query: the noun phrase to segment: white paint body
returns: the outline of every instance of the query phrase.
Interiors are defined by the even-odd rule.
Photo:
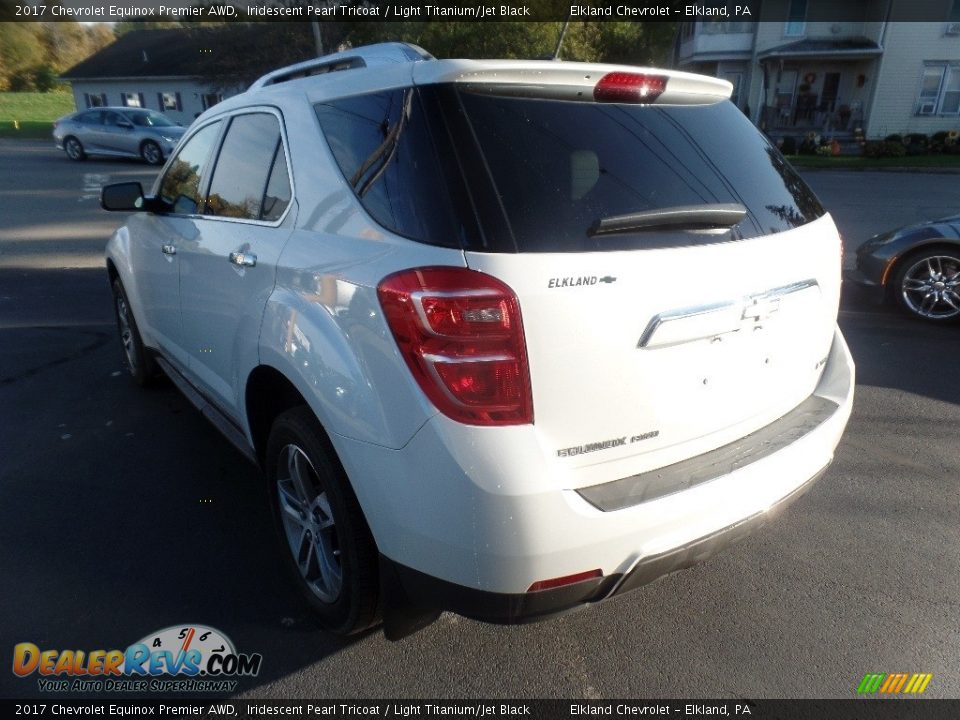
[[[392,65],[282,83],[229,99],[199,118],[190,130],[253,105],[273,107],[282,118],[295,199],[287,216],[276,226],[188,216],[177,218],[179,240],[162,230],[170,219],[138,214],[111,239],[106,252],[123,281],[145,343],[163,353],[246,431],[252,444],[245,398],[246,379],[261,364],[277,369],[298,389],[326,429],[358,496],[380,552],[396,562],[458,585],[503,593],[524,593],[533,582],[599,568],[606,574],[627,572],[641,559],[676,548],[767,509],[828,466],[851,411],[854,364],[836,324],[840,285],[839,237],[830,215],[777,236],[672,249],[586,253],[481,254],[424,245],[392,234],[373,222],[345,182],[323,138],[311,104],[327,99],[426,82],[452,81],[469,73],[573,71],[556,83],[576,93],[573,76],[611,70],[606,66],[514,62],[433,61]],[[380,309],[375,287],[387,274],[427,264],[469,267],[499,277],[517,293],[523,318],[533,394],[534,424],[500,427],[464,426],[439,413],[423,394],[405,364]],[[785,415],[813,393],[831,398],[839,407],[827,421],[779,452],[691,489],[614,512],[601,512],[574,491],[669,465],[739,439]],[[652,319],[684,309],[733,303],[740,313],[696,322],[734,324],[700,339],[689,339],[693,327],[663,329],[656,347],[637,347]],[[801,282],[809,287],[784,297],[777,312],[758,322],[742,316],[750,298]],[[240,274],[227,264],[226,255],[246,244],[264,261]],[[616,282],[550,289],[551,278],[615,275]],[[561,458],[560,449],[624,437],[628,442],[605,450]],[[670,72],[678,84],[729,94],[729,84]],[[203,291],[203,314],[181,294],[185,283]],[[200,353],[201,322],[208,322],[213,353]],[[163,242],[180,243],[186,251],[172,257],[159,251]],[[191,257],[203,281],[184,275],[183,257]],[[656,436],[630,443],[629,439],[656,431]]]

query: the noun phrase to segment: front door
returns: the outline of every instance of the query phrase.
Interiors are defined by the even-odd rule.
[[[832,112],[836,109],[836,105],[840,81],[840,73],[834,72],[825,73],[823,87],[821,91],[819,108],[823,111]]]
[[[211,153],[219,133],[221,122],[217,121],[202,128],[192,135],[173,160],[165,173],[157,182],[154,193],[160,206],[154,213],[134,214],[129,223],[131,262],[138,271],[136,276],[138,285],[136,296],[140,303],[138,320],[149,342],[185,368],[188,360],[183,345],[179,297],[180,291],[180,253],[185,244],[192,242],[199,234],[199,207],[202,189],[208,172]]]

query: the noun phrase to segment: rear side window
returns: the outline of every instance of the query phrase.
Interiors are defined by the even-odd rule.
[[[459,93],[462,109],[476,138],[477,163],[486,167],[508,222],[504,233],[492,239],[489,251],[552,252],[625,249],[670,245],[684,245],[730,239],[730,233],[638,232],[591,237],[589,230],[601,219],[670,207],[733,202],[747,207],[748,215],[736,228],[741,238],[775,233],[805,224],[824,213],[818,200],[780,154],[730,101],[698,106],[653,106],[585,103],[480,95],[464,91]],[[456,147],[471,148],[470,138],[462,137]]]
[[[87,112],[79,114],[75,119],[76,122],[91,124],[101,124],[102,120],[102,113],[97,111],[92,112]]]
[[[284,157],[279,122],[275,115],[267,113],[250,113],[236,116],[232,119],[219,153],[204,211],[207,215],[247,219],[278,219],[289,201],[290,194],[285,160],[278,165],[277,159]],[[274,192],[267,207],[267,196]],[[271,180],[273,189],[268,187]]]
[[[203,182],[209,169],[210,158],[214,143],[218,136],[221,122],[218,121],[204,127],[194,134],[180,150],[171,162],[160,184],[159,196],[169,209],[175,214],[196,214],[200,207]]]
[[[367,211],[379,224],[396,233],[429,244],[458,247],[464,243],[465,229],[454,208],[435,146],[435,140],[418,94],[412,87],[348,98],[315,105],[315,111],[339,168]]]

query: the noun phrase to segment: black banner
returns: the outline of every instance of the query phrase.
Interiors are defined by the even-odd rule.
[[[731,717],[769,720],[792,719],[895,720],[955,718],[960,714],[960,700],[899,699],[895,700],[619,700],[591,701],[569,700],[306,700],[204,699],[188,700],[59,700],[53,698],[33,701],[0,700],[0,712],[5,717],[108,717],[119,718],[142,717],[241,718],[289,717],[326,718],[380,718],[415,719],[469,718],[479,720],[509,718],[533,718],[537,720],[584,720],[588,718],[676,718]]]
[[[249,0],[61,0],[57,2],[22,0],[0,0],[0,20],[25,22],[72,21],[95,22],[146,21],[222,22],[227,21],[341,22],[522,21],[663,22],[784,22],[785,5],[754,0],[688,2],[683,0],[582,0],[578,3],[567,0]],[[911,22],[950,22],[951,3],[928,0],[890,0],[876,3],[810,3],[804,21],[830,23],[906,21]]]

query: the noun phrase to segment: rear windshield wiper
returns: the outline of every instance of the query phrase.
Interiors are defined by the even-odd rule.
[[[668,229],[673,230],[689,230],[730,228],[742,221],[748,212],[742,204],[728,203],[712,203],[700,205],[666,207],[653,210],[603,218],[594,223],[588,232],[589,236]]]

